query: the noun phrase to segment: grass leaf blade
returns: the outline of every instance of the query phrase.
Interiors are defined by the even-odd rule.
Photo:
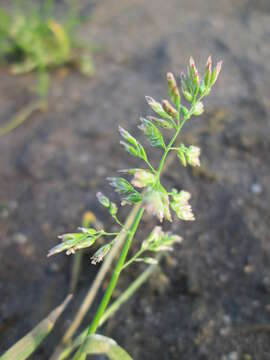
[[[87,355],[94,354],[102,354],[107,355],[108,359],[113,360],[132,360],[129,354],[122,348],[112,339],[101,335],[94,334],[87,337],[84,342],[82,349],[79,355],[75,354],[72,360],[84,360]]]
[[[72,297],[71,293],[61,304],[57,307],[44,319],[40,323],[21,339],[16,343],[0,357],[0,360],[23,360],[28,358],[38,347],[46,337],[50,333],[54,326],[57,320],[60,316],[70,301]]]

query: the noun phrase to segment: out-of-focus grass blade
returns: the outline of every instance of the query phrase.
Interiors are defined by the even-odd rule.
[[[26,106],[21,110],[10,120],[9,120],[7,124],[3,125],[4,126],[0,128],[0,137],[5,135],[7,134],[16,128],[29,118],[34,112],[44,110],[46,107],[46,102],[43,100],[38,100]]]
[[[96,355],[101,354],[105,355],[111,360],[132,360],[129,354],[116,343],[113,339],[99,335],[95,334],[89,336],[85,339],[84,344],[81,350],[80,355],[75,355],[72,360],[81,360],[85,359],[87,355],[96,354]]]
[[[57,22],[53,20],[49,20],[48,22],[48,26],[54,35],[56,41],[58,45],[59,52],[61,57],[60,62],[62,59],[62,61],[66,59],[70,56],[70,51],[71,49],[69,36],[62,25]]]
[[[38,347],[41,343],[51,331],[54,327],[55,323],[66,307],[70,301],[73,295],[68,295],[64,302],[52,311],[51,313],[26,335],[16,343],[0,357],[0,360],[23,360],[28,358]]]

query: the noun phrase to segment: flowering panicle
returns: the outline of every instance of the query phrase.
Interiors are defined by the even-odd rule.
[[[69,233],[58,236],[58,238],[62,240],[62,243],[59,244],[52,248],[49,252],[47,256],[49,257],[55,254],[65,251],[67,255],[73,254],[78,250],[86,248],[91,246],[98,238],[102,236],[103,232],[104,231],[98,231],[94,229],[90,228],[80,228],[78,229],[82,232],[80,233]]]
[[[101,262],[111,249],[112,245],[113,244],[109,243],[99,248],[94,254],[91,258],[91,263],[94,265]]]
[[[97,198],[98,200],[104,207],[108,209],[109,213],[113,216],[115,216],[117,213],[118,209],[117,205],[109,200],[102,192],[98,192],[97,194]]]
[[[194,167],[199,167],[200,165],[200,153],[201,151],[199,147],[193,146],[187,147],[182,144],[181,144],[177,150],[177,155],[182,165],[186,168],[187,164]]]
[[[191,221],[195,220],[194,214],[193,214],[191,206],[189,203],[191,196],[189,192],[183,191],[177,192],[177,190],[173,189],[171,195],[171,200],[170,205],[172,209],[176,214],[179,219],[186,221]]]
[[[156,148],[163,153],[158,167],[152,165],[144,147],[137,139],[126,130],[119,126],[119,131],[122,139],[120,143],[129,154],[141,160],[146,168],[139,168],[124,170],[122,172],[132,176],[130,182],[123,177],[112,177],[108,178],[109,183],[121,197],[121,205],[132,204],[139,204],[148,214],[158,218],[160,222],[164,220],[172,221],[171,211],[180,219],[184,221],[191,221],[196,220],[190,204],[191,194],[184,190],[179,191],[175,190],[167,191],[161,180],[161,175],[168,152],[176,150],[179,161],[184,167],[188,165],[194,167],[200,166],[200,148],[196,146],[186,146],[182,144],[176,148],[174,144],[184,124],[194,116],[199,116],[204,112],[203,98],[209,94],[218,77],[221,70],[222,63],[220,60],[214,67],[211,56],[209,56],[206,63],[203,76],[199,75],[198,69],[192,56],[188,64],[186,74],[182,73],[180,79],[181,83],[180,90],[174,76],[171,72],[167,73],[167,79],[169,100],[157,101],[150,96],[146,96],[146,101],[155,114],[140,118],[139,128],[152,147]],[[81,229],[80,233],[65,234],[61,236],[62,243],[56,246],[49,252],[48,256],[64,251],[68,254],[72,254],[77,250],[91,246],[101,236],[112,236],[117,235],[93,229]],[[156,227],[147,239],[143,242],[141,251],[147,250],[152,251],[169,250],[174,242],[181,241],[180,237],[162,231],[161,227]],[[106,209],[119,226],[124,227],[117,216],[118,206],[102,193],[98,192],[97,197],[99,201]],[[110,241],[99,249],[92,257],[92,263],[96,264],[102,260],[110,250],[114,241]],[[170,141],[166,144],[162,133],[164,129],[174,132]],[[148,263],[155,260],[149,258]]]
[[[165,217],[166,220],[172,221],[172,220],[169,208],[169,198],[167,193],[163,191],[157,190],[152,189],[154,188],[149,187],[147,190],[143,199],[143,207],[144,207],[148,214],[155,216],[159,219],[161,223]]]
[[[165,112],[173,118],[177,118],[178,114],[177,110],[170,104],[168,100],[162,100],[162,106]]]
[[[180,236],[171,234],[170,232],[163,232],[162,228],[160,226],[156,226],[146,240],[144,240],[141,246],[141,249],[145,251],[151,251],[155,252],[162,251],[171,251],[172,249],[172,245],[175,243],[180,243],[182,242],[182,238]]]
[[[169,72],[168,74],[167,72],[168,90],[168,95],[172,102],[175,106],[178,112],[180,109],[180,93],[178,88],[177,83],[173,74]]]
[[[133,185],[138,188],[143,188],[154,184],[155,180],[155,174],[148,170],[137,168],[139,169],[130,169],[125,171],[133,175],[133,178],[131,182],[132,184]]]

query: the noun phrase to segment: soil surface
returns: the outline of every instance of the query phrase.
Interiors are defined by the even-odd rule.
[[[166,73],[169,69],[176,74],[185,69],[189,56],[193,56],[202,69],[209,53],[216,60],[223,59],[224,64],[222,74],[211,95],[205,102],[206,110],[202,117],[193,119],[185,128],[182,139],[184,143],[200,146],[202,150],[202,166],[199,171],[184,170],[175,160],[164,177],[166,185],[190,191],[196,218],[194,223],[175,222],[172,229],[185,239],[162,263],[162,269],[102,328],[102,333],[114,338],[137,360],[270,360],[270,267],[269,210],[270,92],[270,0],[170,0],[142,1],[127,0],[105,1],[80,1],[83,14],[89,12],[92,20],[80,30],[82,38],[98,47],[94,57],[97,72],[90,80],[73,71],[53,73],[48,112],[34,114],[20,127],[0,140],[0,339],[1,353],[33,327],[64,299],[69,289],[72,258],[62,255],[47,259],[47,251],[58,242],[57,235],[77,229],[84,211],[91,210],[107,226],[111,222],[96,201],[95,193],[100,189],[109,194],[110,190],[105,178],[130,165],[130,159],[119,146],[118,124],[140,135],[136,127],[140,115],[148,114],[144,94],[158,99],[166,96]],[[34,76],[13,77],[4,67],[0,69],[0,112],[1,124],[33,99],[31,88],[34,83]],[[48,359],[56,343],[55,339],[64,331],[94,278],[97,268],[91,265],[87,254],[74,301],[60,321],[56,330],[32,358]],[[120,287],[124,288],[144,267],[135,265],[121,278]],[[154,223],[145,216],[138,240],[147,235]],[[155,151],[153,161],[160,155]]]

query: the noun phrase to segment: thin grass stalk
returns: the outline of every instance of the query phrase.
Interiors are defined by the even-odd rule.
[[[94,281],[88,291],[88,292],[75,317],[71,324],[65,333],[60,344],[57,347],[50,360],[54,360],[59,359],[59,354],[61,354],[63,350],[70,342],[74,334],[80,326],[83,319],[93,303],[104,279],[106,275],[111,268],[112,263],[114,259],[118,254],[121,247],[125,239],[126,233],[126,229],[130,228],[134,220],[139,209],[139,205],[135,205],[132,209],[126,221],[123,230],[119,234],[115,243],[112,249],[105,259]]]
[[[128,301],[131,297],[158,268],[158,264],[153,264],[148,267],[125,291],[107,308],[101,318],[99,324],[99,328],[111,317],[115,314],[124,303]],[[65,360],[70,354],[73,350],[80,346],[87,335],[88,329],[89,328],[85,328],[74,340],[74,341],[58,354],[58,360]],[[161,260],[160,259],[162,255],[157,257],[157,260]]]
[[[0,137],[6,135],[19,126],[25,122],[35,111],[42,110],[46,107],[46,102],[43,100],[38,100],[28,105],[18,112],[13,118],[9,120],[7,124],[3,125],[0,129]]]
[[[110,300],[113,292],[116,285],[127,256],[128,252],[134,236],[139,224],[144,211],[140,206],[137,212],[136,216],[127,233],[125,237],[125,241],[124,243],[119,257],[108,285],[101,301],[94,317],[88,329],[87,336],[95,333],[99,325],[100,320],[103,315]],[[80,348],[74,356],[73,360],[81,359],[79,360],[84,360],[86,355],[82,354]]]
[[[53,328],[57,320],[60,316],[72,298],[72,295],[68,295],[64,302],[52,311],[51,313],[26,335],[16,343],[0,357],[1,360],[23,360],[29,358],[32,353],[36,350],[45,338],[46,338]]]
[[[137,229],[143,214],[144,210],[143,208],[139,208],[133,223],[130,227],[126,236],[119,258],[117,262],[109,283],[102,299],[95,315],[89,327],[88,331],[88,335],[95,333],[97,328],[99,325],[100,320],[103,315],[110,300],[114,289],[117,283],[119,277],[127,256],[128,252]]]

